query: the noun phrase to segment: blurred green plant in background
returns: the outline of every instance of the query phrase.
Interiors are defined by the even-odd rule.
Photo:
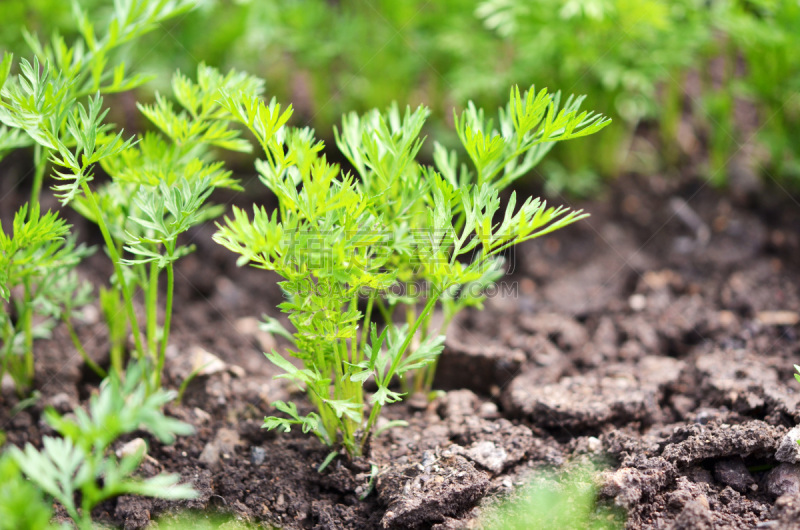
[[[709,109],[710,169],[716,183],[723,184],[726,180],[726,165],[743,144],[756,140],[758,149],[752,162],[769,178],[788,184],[797,190],[800,186],[800,74],[800,2],[793,0],[754,0],[747,2],[719,1],[713,5],[713,19],[715,26],[724,37],[715,41],[717,46],[709,55],[723,62],[723,80],[730,88],[722,89],[710,79],[704,93],[710,102]],[[750,124],[737,111],[737,101],[742,102],[758,115]]]
[[[42,35],[49,37],[54,31],[66,37],[78,35],[78,21],[73,15],[73,8],[71,2],[54,0],[3,0],[0,10],[2,22],[0,26],[0,52],[5,51],[11,52],[16,55],[27,54],[29,49],[26,43],[25,32]],[[111,4],[105,0],[81,0],[80,5],[85,9],[93,10],[103,4]]]
[[[800,53],[800,4],[795,0],[440,0],[375,0],[197,0],[196,9],[164,24],[130,51],[129,63],[157,78],[146,90],[165,90],[174,70],[191,71],[202,61],[219,69],[240,68],[266,79],[269,93],[294,104],[295,120],[327,132],[344,112],[386,107],[393,101],[432,109],[428,128],[439,137],[451,128],[450,107],[462,107],[469,99],[486,108],[501,106],[507,85],[541,83],[561,90],[586,94],[588,104],[614,119],[615,125],[600,136],[555,147],[553,162],[542,168],[550,191],[592,194],[605,178],[628,172],[679,171],[685,162],[701,159],[703,172],[717,184],[726,184],[731,162],[743,159],[754,171],[800,187],[800,113]],[[0,31],[0,49],[20,50],[19,27],[26,25],[44,33],[77,31],[67,2],[59,0],[3,1],[4,24]],[[77,3],[99,16],[112,9],[113,0],[81,0]],[[458,144],[451,134],[449,148]]]
[[[480,528],[487,530],[520,530],[533,528],[545,530],[570,530],[575,529],[610,530],[623,528],[625,523],[625,512],[598,503],[597,472],[592,466],[583,465],[557,472],[547,472],[536,475],[530,482],[516,490],[504,501],[489,507],[483,512]]]
[[[675,130],[681,111],[682,73],[709,35],[696,0],[569,0],[558,2],[511,0],[487,0],[480,5],[477,14],[483,18],[486,25],[507,41],[514,51],[515,59],[509,68],[509,76],[534,75],[566,90],[580,86],[594,106],[608,113],[620,125],[607,131],[608,135],[573,146],[564,146],[554,152],[568,174],[585,174],[589,170],[603,176],[615,176],[623,170],[633,135],[640,123],[649,119],[661,119],[665,131]],[[581,191],[581,185],[573,186],[568,178],[560,186],[572,191]]]

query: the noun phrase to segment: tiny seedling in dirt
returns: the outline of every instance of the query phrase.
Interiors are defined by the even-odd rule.
[[[16,447],[8,449],[11,456],[31,482],[62,505],[81,529],[92,529],[91,509],[104,500],[121,495],[131,494],[170,499],[192,499],[197,495],[191,486],[180,484],[178,475],[159,475],[145,479],[135,478],[134,473],[144,457],[144,447],[118,459],[109,448],[121,436],[144,428],[163,443],[172,443],[177,435],[188,435],[194,431],[190,425],[164,415],[161,408],[174,397],[174,393],[160,390],[148,394],[141,367],[135,364],[128,368],[124,383],[113,373],[104,381],[99,392],[90,398],[88,412],[82,409],[74,410],[74,417],[62,416],[50,408],[45,413],[45,420],[61,437],[43,437],[43,449],[38,450],[29,443],[23,450]],[[76,493],[80,493],[80,503],[76,503]]]
[[[16,213],[11,233],[6,235],[0,222],[0,323],[0,378],[5,373],[10,375],[19,394],[23,396],[33,383],[34,373],[33,341],[37,338],[48,337],[57,323],[63,320],[84,360],[98,371],[103,372],[86,354],[76,336],[71,321],[73,310],[90,302],[90,285],[79,280],[74,268],[89,253],[89,249],[75,243],[75,238],[69,234],[69,226],[53,212],[41,213],[38,206],[26,204]]]
[[[359,179],[327,160],[312,131],[286,126],[293,110],[246,94],[226,93],[221,105],[255,135],[266,157],[256,163],[262,181],[278,198],[278,208],[270,214],[264,207],[255,207],[252,218],[236,207],[214,236],[214,240],[240,256],[239,263],[278,272],[286,300],[280,307],[293,326],[291,355],[304,362],[301,369],[274,351],[265,355],[286,373],[279,376],[303,385],[317,412],[302,413],[294,403],[274,402],[275,408],[286,416],[265,418],[265,428],[287,430],[296,424],[330,446],[341,443],[351,457],[362,454],[384,406],[403,399],[393,382],[415,377],[421,387],[432,377],[422,371],[433,364],[443,348],[444,336],[428,331],[432,310],[441,302],[448,316],[468,305],[480,305],[480,292],[458,297],[464,286],[486,286],[498,278],[503,251],[516,244],[548,233],[585,217],[583,212],[551,207],[539,199],[528,198],[518,206],[515,194],[501,211],[499,191],[536,165],[552,142],[592,134],[609,123],[601,116],[577,110],[582,98],[569,98],[561,109],[559,95],[531,89],[524,94],[514,88],[508,107],[501,112],[498,128],[472,105],[456,120],[456,127],[475,170],[458,163],[457,155],[437,146],[436,167],[421,166],[415,159],[423,141],[419,136],[428,110],[422,108],[402,114],[394,107],[385,116],[375,111],[362,118],[352,115],[346,118],[337,142],[358,172]],[[425,293],[414,298],[392,299],[391,287],[417,282]],[[405,324],[395,324],[389,312],[401,301],[406,309]],[[370,379],[378,389],[367,398],[363,386]],[[386,320],[380,328],[372,318],[382,312]]]
[[[0,327],[2,331],[2,370],[11,375],[20,394],[28,390],[34,377],[33,339],[46,337],[58,319],[65,323],[73,344],[89,366],[102,377],[107,373],[87,356],[71,321],[73,311],[91,301],[91,287],[79,280],[74,269],[89,251],[76,243],[67,225],[51,212],[41,214],[39,197],[46,171],[50,165],[60,166],[54,176],[61,181],[54,189],[64,205],[84,198],[105,236],[110,232],[99,212],[107,205],[92,194],[87,183],[93,179],[91,166],[133,147],[132,143],[111,132],[111,126],[104,123],[100,95],[130,90],[148,81],[145,76],[128,74],[124,63],[116,60],[121,48],[155,28],[160,23],[187,11],[193,4],[187,0],[122,0],[115,2],[110,21],[102,32],[76,2],[72,5],[81,37],[70,46],[62,36],[55,35],[49,43],[42,44],[32,35],[26,33],[26,39],[33,52],[32,60],[23,59],[18,65],[19,73],[12,75],[13,57],[6,52],[0,65],[0,159],[15,149],[33,146],[34,168],[30,202],[16,214],[13,233],[3,235],[0,259],[0,291],[3,301],[0,311]],[[118,264],[121,246],[107,249],[115,263],[118,281],[113,282],[114,297],[105,295],[103,309],[107,315],[121,314],[111,301],[119,300],[121,291],[129,292],[127,280]],[[125,335],[124,324],[110,322],[110,336],[117,344]],[[123,367],[122,351],[112,347],[112,367],[119,373]],[[132,304],[127,304],[128,316],[135,324]]]
[[[159,131],[127,139],[105,119],[109,109],[104,109],[101,94],[127,90],[144,82],[142,76],[126,77],[124,64],[107,71],[107,55],[114,49],[150,30],[155,24],[184,12],[192,5],[188,0],[119,0],[106,33],[99,36],[85,14],[78,10],[82,37],[72,47],[56,36],[49,47],[34,45],[34,61],[22,60],[19,72],[0,93],[0,122],[6,124],[0,135],[8,138],[6,144],[23,137],[36,147],[36,171],[32,204],[37,204],[39,181],[47,163],[54,165],[55,193],[62,205],[70,205],[100,228],[107,253],[114,267],[110,288],[100,291],[100,304],[109,327],[111,371],[121,374],[125,367],[128,329],[133,337],[132,357],[145,363],[147,388],[152,392],[160,387],[173,310],[174,262],[193,250],[193,246],[177,240],[191,228],[220,215],[222,210],[207,203],[214,188],[238,186],[228,170],[214,158],[215,148],[246,152],[252,148],[231,125],[232,119],[218,103],[223,90],[257,95],[264,84],[257,78],[235,72],[225,75],[201,63],[195,80],[176,72],[171,83],[176,104],[158,93],[153,105],[138,105],[139,110]],[[110,182],[93,184],[98,164],[111,178]],[[11,64],[7,56],[0,71],[6,78]],[[160,283],[166,274],[166,290],[161,298]],[[137,310],[138,302],[144,305],[143,318]]]
[[[579,467],[575,469],[543,473],[511,493],[508,499],[484,510],[480,527],[489,530],[512,530],[534,528],[553,530],[569,529],[616,530],[624,527],[625,517],[623,512],[598,503],[597,473],[590,467]]]
[[[23,476],[18,463],[7,453],[3,453],[0,457],[0,530],[16,530],[20,529],[35,530],[42,530],[56,528],[51,524],[52,512],[52,503],[45,500],[43,492],[41,491]]]
[[[579,110],[585,97],[570,97],[562,104],[560,94],[532,88],[525,93],[512,89],[507,107],[500,109],[496,122],[471,103],[460,115],[453,113],[456,131],[470,162],[464,164],[456,153],[434,142],[434,169],[416,163],[416,156],[424,141],[419,137],[428,112],[424,107],[402,116],[395,106],[383,115],[376,110],[361,117],[351,114],[343,119],[341,132],[335,131],[337,145],[355,168],[360,178],[359,192],[373,199],[373,206],[392,242],[387,248],[388,258],[385,267],[397,270],[395,288],[381,293],[373,301],[384,321],[392,321],[397,309],[409,325],[417,319],[417,309],[425,304],[429,285],[441,290],[433,296],[441,303],[443,322],[437,333],[444,334],[455,316],[466,307],[482,307],[486,289],[504,275],[504,256],[514,244],[549,233],[585,216],[564,208],[549,208],[541,200],[528,198],[516,213],[516,194],[512,193],[506,212],[501,212],[500,193],[519,178],[530,173],[557,142],[592,135],[610,122],[601,115]],[[408,391],[431,392],[436,365],[434,361],[425,367],[410,372],[403,380]],[[421,322],[420,337],[424,341],[430,332],[432,311],[428,311]],[[456,279],[447,268],[470,260],[472,264]],[[503,223],[495,225],[495,217],[504,213]]]

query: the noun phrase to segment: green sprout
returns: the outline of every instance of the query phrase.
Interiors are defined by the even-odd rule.
[[[583,466],[571,470],[541,473],[528,483],[513,492],[510,498],[491,507],[483,512],[481,528],[511,530],[532,528],[551,529],[576,529],[611,530],[624,528],[625,514],[618,509],[614,509],[599,503],[596,471],[590,466]]]
[[[470,165],[459,162],[457,153],[449,151],[437,142],[434,146],[435,170],[418,165],[414,159],[422,144],[419,135],[428,112],[422,107],[402,117],[395,106],[384,115],[374,111],[360,118],[352,113],[343,119],[342,132],[335,131],[338,146],[359,173],[361,194],[380,198],[374,202],[377,214],[387,221],[394,245],[387,266],[398,270],[397,281],[404,283],[399,297],[390,292],[374,301],[385,322],[392,321],[396,309],[401,308],[408,323],[415,321],[417,308],[424,303],[425,294],[420,285],[441,286],[440,298],[444,320],[439,332],[444,334],[449,324],[461,310],[469,306],[482,307],[485,289],[503,276],[503,253],[514,244],[543,235],[578,220],[583,214],[562,208],[549,208],[540,200],[528,199],[515,214],[516,194],[512,194],[502,225],[494,226],[494,219],[500,208],[499,193],[533,169],[557,142],[590,135],[605,127],[610,121],[597,114],[579,110],[584,98],[569,97],[562,107],[560,93],[551,94],[545,89],[537,92],[532,88],[522,95],[517,87],[511,91],[509,103],[500,112],[496,123],[471,103],[460,115],[454,115],[456,130],[470,161]],[[474,270],[457,281],[443,283],[438,263],[450,261],[453,266],[470,255],[476,256]],[[409,391],[429,392],[432,388],[436,365],[435,360],[419,372],[412,372],[414,383],[406,385]],[[420,328],[422,340],[428,337],[432,312],[427,312]],[[439,238],[438,242],[425,253],[418,239]],[[443,181],[437,188],[426,189],[426,185],[439,179]],[[431,207],[435,218],[429,216]]]
[[[99,393],[91,396],[88,412],[82,409],[74,410],[74,418],[62,416],[50,408],[45,413],[45,420],[61,437],[43,437],[43,450],[38,450],[28,443],[23,450],[11,446],[9,453],[19,467],[32,483],[61,504],[80,529],[92,529],[91,509],[104,500],[121,495],[131,494],[170,499],[191,499],[197,495],[191,486],[179,484],[179,475],[159,475],[146,479],[137,478],[133,475],[144,457],[144,447],[117,459],[109,448],[121,436],[144,428],[163,443],[172,443],[177,435],[188,435],[194,431],[191,426],[163,414],[162,407],[175,397],[173,393],[160,390],[148,393],[141,366],[135,365],[128,369],[124,383],[113,373],[104,381]],[[80,493],[80,504],[76,503],[76,493]]]
[[[0,292],[3,302],[0,312],[0,331],[3,340],[0,370],[10,373],[21,395],[31,384],[34,376],[33,341],[47,335],[58,320],[64,321],[74,345],[89,366],[102,377],[107,373],[87,355],[71,322],[71,312],[90,301],[90,286],[78,280],[74,269],[89,251],[77,245],[67,226],[52,212],[40,216],[39,197],[47,167],[52,164],[59,168],[54,175],[61,183],[53,187],[64,205],[84,197],[95,214],[100,208],[87,184],[93,179],[92,165],[119,155],[134,144],[103,122],[107,111],[103,110],[100,95],[130,90],[147,81],[145,76],[128,74],[124,63],[113,61],[120,48],[154,29],[160,23],[187,11],[193,4],[188,0],[117,0],[105,31],[101,34],[77,2],[72,3],[74,15],[81,36],[70,46],[59,34],[43,45],[31,34],[24,35],[35,56],[30,60],[23,59],[18,65],[19,73],[12,75],[13,56],[6,52],[0,65],[0,160],[14,149],[34,146],[34,173],[29,203],[16,214],[13,235],[2,234],[0,262]],[[114,370],[121,371],[123,363],[121,353],[117,348],[117,355],[112,355]],[[121,326],[111,325],[111,339],[119,341]],[[125,290],[127,282],[123,279],[114,285],[117,290]],[[135,322],[133,307],[129,303],[127,315]],[[109,249],[116,265],[121,258]],[[100,222],[105,237],[109,228]]]
[[[468,305],[478,305],[483,295],[476,290],[463,299],[457,294],[466,286],[487,286],[499,277],[502,253],[513,245],[548,233],[585,217],[583,212],[551,207],[539,199],[527,198],[519,207],[513,194],[505,210],[501,210],[499,191],[534,166],[553,142],[592,134],[609,123],[601,116],[577,110],[582,98],[569,98],[561,109],[558,96],[532,89],[524,94],[512,89],[510,105],[501,113],[498,130],[472,105],[456,120],[458,132],[473,163],[474,171],[458,163],[457,155],[437,146],[436,168],[419,165],[415,158],[423,142],[419,135],[428,111],[423,108],[401,114],[394,107],[385,116],[375,112],[363,118],[349,115],[336,139],[359,174],[359,179],[328,162],[311,130],[286,126],[293,110],[246,94],[227,93],[221,104],[256,136],[266,158],[255,163],[263,183],[278,197],[278,208],[270,214],[264,207],[255,207],[252,219],[237,207],[214,236],[215,241],[241,256],[237,263],[275,271],[285,280],[280,284],[287,300],[279,306],[294,327],[292,355],[304,362],[301,369],[273,351],[265,355],[285,372],[279,376],[303,385],[317,412],[302,414],[294,403],[275,402],[275,408],[289,417],[266,417],[264,428],[289,430],[295,424],[331,446],[340,442],[350,456],[361,456],[384,406],[401,400],[404,394],[393,389],[394,380],[416,379],[420,386],[433,378],[422,370],[433,365],[443,348],[444,336],[428,329],[433,309],[440,303],[450,315]],[[392,287],[418,282],[425,294],[398,300],[392,293]],[[395,324],[390,311],[400,303],[406,308],[405,324]],[[371,378],[378,388],[369,398],[364,395],[364,383]],[[373,319],[379,311],[385,316],[382,330]]]
[[[231,126],[232,119],[218,103],[222,90],[258,94],[263,89],[261,80],[235,71],[225,75],[202,64],[198,68],[196,81],[176,72],[171,85],[177,108],[169,98],[157,94],[153,105],[139,105],[140,112],[161,131],[127,139],[107,121],[101,94],[131,89],[145,80],[141,76],[127,77],[124,64],[105,72],[109,51],[151,30],[158,23],[185,11],[191,5],[188,1],[148,0],[119,0],[105,36],[99,37],[83,12],[75,11],[81,23],[82,40],[70,47],[57,37],[49,47],[34,46],[36,54],[32,62],[21,61],[20,72],[0,94],[0,122],[5,124],[6,145],[13,144],[23,130],[45,161],[37,164],[32,203],[37,204],[39,173],[43,173],[46,161],[54,166],[54,191],[63,206],[68,204],[98,226],[114,268],[110,289],[101,291],[101,305],[108,324],[111,340],[110,362],[112,371],[121,374],[124,369],[128,328],[133,338],[133,358],[147,362],[147,384],[152,392],[160,386],[173,309],[174,262],[193,250],[193,246],[179,243],[177,239],[191,228],[221,214],[221,209],[208,205],[209,194],[218,187],[238,188],[237,183],[215,158],[213,148],[247,152],[251,147]],[[98,164],[112,179],[107,184],[92,185]],[[136,309],[139,291],[145,308],[143,322]],[[0,72],[5,78],[10,70],[10,56],[6,56]],[[163,272],[166,276],[166,293],[161,300],[159,286]]]
[[[73,268],[89,253],[89,249],[75,243],[75,238],[69,234],[69,225],[54,212],[41,213],[38,206],[26,204],[16,213],[11,234],[6,234],[0,222],[0,299],[2,306],[0,313],[0,377],[5,372],[11,376],[20,395],[24,395],[33,383],[34,369],[33,341],[37,338],[49,337],[57,322],[64,321],[76,345],[80,346],[71,323],[74,308],[90,303],[90,285],[79,280]],[[101,369],[89,357],[81,346],[79,351],[89,366],[102,373]]]
[[[19,529],[36,530],[45,530],[57,527],[51,525],[52,511],[52,503],[46,501],[41,490],[24,478],[19,466],[9,453],[5,452],[0,457],[0,530],[15,530]]]

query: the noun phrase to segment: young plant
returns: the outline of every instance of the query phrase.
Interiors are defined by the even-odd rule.
[[[247,152],[251,147],[229,126],[232,119],[216,101],[224,89],[257,95],[262,89],[261,80],[236,72],[223,75],[214,69],[200,64],[196,82],[178,73],[172,78],[173,93],[181,108],[177,111],[168,99],[157,94],[155,105],[139,105],[140,110],[163,134],[145,133],[135,145],[129,145],[100,161],[112,181],[94,191],[83,183],[85,169],[72,164],[67,179],[70,190],[80,183],[82,194],[76,196],[75,209],[99,225],[116,270],[114,286],[118,295],[104,295],[108,307],[113,309],[115,300],[124,304],[126,311],[107,310],[106,315],[126,315],[133,333],[136,359],[147,359],[151,368],[149,380],[154,388],[159,388],[171,321],[174,285],[174,261],[194,250],[192,245],[179,244],[178,238],[196,225],[220,215],[222,209],[209,205],[207,200],[213,189],[220,187],[239,188],[221,162],[214,162],[212,147]],[[140,331],[138,317],[133,307],[135,289],[142,290],[145,309],[144,334]],[[166,292],[162,307],[159,300],[159,276],[166,271]],[[120,329],[125,326],[109,320],[110,329]],[[158,314],[163,306],[163,321],[159,327]],[[118,370],[123,359],[112,357]],[[54,160],[61,165],[69,159]]]
[[[111,19],[101,33],[78,2],[71,3],[81,37],[70,46],[60,34],[55,34],[49,43],[43,44],[32,35],[26,33],[25,37],[34,54],[33,61],[23,59],[20,65],[21,74],[13,77],[0,94],[0,123],[26,132],[28,136],[26,145],[33,145],[35,170],[30,202],[37,204],[49,158],[59,148],[56,139],[60,138],[71,144],[68,128],[69,116],[73,114],[77,103],[84,102],[90,95],[115,93],[130,90],[145,83],[149,78],[141,75],[129,75],[124,62],[112,62],[122,47],[154,29],[161,23],[191,9],[193,5],[192,0],[115,0]],[[9,62],[5,69],[6,76],[10,68],[10,54],[6,54]],[[3,68],[0,67],[0,88],[3,80]]]
[[[390,291],[374,300],[385,321],[392,321],[396,308],[402,308],[407,323],[417,319],[417,308],[425,303],[427,286],[439,286],[444,320],[439,332],[444,334],[451,320],[463,309],[470,306],[482,307],[484,290],[503,275],[503,253],[516,243],[543,235],[583,217],[579,212],[549,208],[542,201],[529,199],[515,214],[516,195],[512,194],[502,225],[494,226],[494,219],[500,208],[499,194],[517,179],[528,174],[557,142],[591,135],[610,123],[602,115],[579,110],[585,97],[569,97],[562,107],[560,93],[551,94],[544,89],[537,92],[532,88],[522,95],[517,87],[511,91],[509,102],[500,112],[496,123],[471,103],[460,115],[453,115],[457,134],[470,160],[470,165],[459,162],[457,153],[449,151],[436,141],[434,145],[435,171],[417,164],[415,158],[422,144],[419,135],[427,115],[425,108],[401,115],[395,105],[383,115],[376,110],[360,118],[353,113],[343,119],[342,132],[335,131],[337,145],[355,168],[360,178],[359,189],[364,195],[380,197],[375,206],[378,215],[391,221],[388,226],[394,244],[387,266],[397,269],[401,287],[399,296]],[[472,268],[462,281],[444,282],[441,276],[441,264],[462,262],[472,258]],[[420,391],[431,391],[436,364],[435,360],[419,373],[410,373],[414,381],[405,388]],[[430,330],[430,311],[419,328],[424,341]],[[432,237],[437,243],[429,248]]]
[[[0,530],[16,530],[20,529],[35,530],[47,530],[55,527],[50,522],[52,515],[52,503],[45,501],[42,491],[25,479],[18,464],[8,453],[4,452],[0,457]]]
[[[540,473],[527,483],[511,493],[509,498],[493,506],[489,506],[482,514],[480,527],[489,530],[521,530],[534,527],[548,529],[566,529],[617,530],[625,527],[626,514],[621,509],[599,502],[598,474],[599,470],[592,465],[582,464],[570,469]]]
[[[112,67],[111,60],[121,47],[153,29],[159,23],[186,11],[192,6],[188,0],[119,0],[114,3],[113,15],[104,34],[100,34],[76,1],[72,4],[81,36],[71,47],[57,34],[46,46],[27,33],[26,38],[34,53],[32,61],[23,60],[19,66],[20,74],[11,75],[13,57],[6,52],[0,65],[0,160],[12,150],[34,145],[34,176],[29,204],[16,213],[13,236],[3,235],[0,262],[0,292],[4,301],[0,310],[0,325],[2,336],[2,368],[11,374],[21,394],[33,381],[33,341],[48,334],[57,319],[64,320],[75,347],[94,371],[104,376],[106,372],[88,357],[71,323],[71,311],[90,301],[88,284],[79,281],[73,269],[88,252],[84,247],[75,245],[75,238],[69,235],[69,228],[53,214],[40,215],[39,196],[49,157],[57,159],[71,167],[86,163],[87,167],[131,145],[119,136],[107,135],[110,127],[101,123],[103,117],[98,98],[88,100],[88,114],[83,104],[91,94],[119,92],[140,86],[147,78],[127,75],[124,62]],[[66,204],[80,191],[79,182],[56,187]],[[119,370],[123,364],[117,361],[113,366]],[[83,175],[86,181],[92,178],[90,172]]]
[[[92,529],[91,511],[98,503],[110,498],[127,494],[141,495],[169,499],[191,499],[197,495],[191,486],[178,483],[179,475],[159,475],[145,480],[133,476],[144,456],[144,448],[117,459],[109,447],[121,436],[143,428],[164,443],[172,443],[177,435],[188,435],[194,431],[191,426],[162,414],[162,407],[174,397],[173,393],[160,390],[148,393],[140,365],[134,365],[128,369],[124,383],[113,373],[105,380],[99,392],[91,397],[88,412],[81,409],[74,410],[74,418],[63,417],[50,408],[45,413],[45,421],[63,437],[44,437],[41,451],[28,443],[23,451],[16,447],[10,448],[9,453],[31,482],[62,505],[79,528]],[[80,493],[80,505],[76,501],[76,493]]]
[[[134,339],[134,358],[148,361],[148,384],[151,389],[159,388],[171,321],[174,283],[173,262],[191,251],[192,246],[178,244],[178,237],[196,225],[219,215],[221,211],[206,204],[209,196],[216,187],[237,187],[236,181],[213,156],[212,147],[246,152],[251,146],[229,127],[231,119],[216,101],[222,90],[256,94],[262,90],[262,82],[256,78],[234,72],[224,75],[212,68],[200,64],[196,82],[178,73],[173,78],[172,89],[180,108],[176,109],[168,99],[157,94],[155,105],[139,105],[140,110],[161,132],[126,140],[105,121],[106,112],[100,95],[90,96],[85,105],[73,98],[71,106],[58,108],[56,94],[75,90],[75,79],[62,73],[62,78],[49,78],[38,75],[38,62],[24,63],[8,106],[10,115],[29,117],[16,122],[41,147],[50,153],[50,162],[57,167],[54,176],[58,182],[53,188],[63,205],[69,204],[99,227],[115,270],[111,291],[103,294],[102,306],[108,321],[112,341],[111,367],[120,374],[125,364],[123,345],[125,328],[129,326]],[[112,181],[93,189],[90,185],[98,162],[111,177]],[[159,278],[165,270],[167,279],[162,322],[159,327]],[[135,305],[137,290],[142,290],[145,309],[143,334]],[[22,104],[38,94],[59,110],[53,112],[49,105]]]
[[[11,234],[6,234],[0,222],[0,335],[2,342],[0,349],[0,378],[4,372],[11,376],[20,395],[24,395],[34,381],[34,339],[49,337],[52,330],[59,321],[65,322],[76,345],[80,345],[71,323],[73,309],[89,303],[90,286],[79,280],[73,268],[91,251],[82,245],[76,245],[75,240],[69,233],[69,226],[53,212],[41,213],[38,206],[26,204],[16,213]],[[104,373],[86,354],[80,346],[79,350],[87,363],[99,373]]]
[[[266,356],[287,373],[280,375],[303,385],[317,411],[302,415],[293,403],[276,402],[275,407],[290,417],[267,417],[264,427],[288,429],[297,424],[331,446],[339,440],[352,457],[361,454],[374,429],[383,406],[401,400],[404,394],[391,389],[394,377],[404,378],[433,364],[443,347],[444,337],[428,331],[432,311],[441,302],[450,316],[461,307],[479,303],[480,293],[458,296],[464,286],[487,285],[498,277],[501,253],[516,243],[543,235],[582,218],[583,214],[528,198],[518,209],[513,194],[499,224],[494,219],[500,208],[499,190],[529,170],[549,148],[551,142],[590,134],[607,125],[608,119],[576,110],[581,101],[570,98],[562,110],[556,96],[532,90],[523,95],[514,89],[510,106],[502,113],[498,132],[473,105],[457,121],[457,129],[476,168],[474,173],[458,163],[455,155],[437,147],[437,169],[421,166],[416,161],[426,109],[407,110],[402,117],[395,108],[385,118],[376,112],[361,120],[353,114],[346,121],[338,143],[359,173],[360,181],[327,161],[311,130],[286,127],[292,109],[240,94],[227,94],[221,104],[256,136],[267,158],[256,163],[262,182],[278,196],[278,207],[271,215],[262,207],[255,207],[253,218],[237,208],[215,234],[214,240],[241,256],[238,263],[275,271],[286,280],[280,284],[287,301],[280,305],[294,326],[292,355],[304,361],[300,369],[273,351]],[[389,288],[413,282],[424,285],[424,295],[404,298],[406,324],[394,324],[390,310],[398,303]],[[363,384],[373,378],[378,390],[365,400]],[[382,330],[372,320],[375,311],[385,314]]]

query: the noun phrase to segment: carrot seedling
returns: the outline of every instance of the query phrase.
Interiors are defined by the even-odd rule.
[[[506,209],[501,209],[499,191],[532,168],[555,142],[587,135],[602,129],[609,121],[602,116],[578,111],[582,98],[569,98],[561,108],[558,96],[532,90],[524,94],[513,89],[511,101],[500,117],[498,130],[472,104],[456,121],[457,129],[475,170],[458,163],[456,155],[436,146],[436,167],[422,166],[415,160],[424,140],[419,137],[428,111],[423,107],[403,114],[393,107],[385,117],[376,111],[362,117],[348,115],[336,141],[358,172],[359,179],[327,160],[312,131],[286,126],[293,109],[240,93],[227,92],[220,104],[255,135],[266,157],[256,163],[262,181],[278,198],[278,207],[272,212],[256,206],[252,217],[236,207],[214,236],[214,240],[240,256],[239,263],[278,272],[286,301],[279,306],[293,326],[291,355],[303,361],[300,368],[274,351],[265,355],[285,373],[278,375],[302,385],[317,411],[303,414],[294,403],[277,402],[273,404],[284,416],[266,418],[264,428],[290,430],[293,425],[318,436],[327,445],[341,444],[352,457],[363,452],[384,406],[401,400],[404,394],[395,384],[396,379],[428,384],[437,358],[443,349],[444,337],[428,329],[436,305],[443,305],[447,319],[464,306],[478,305],[484,296],[476,290],[462,296],[465,287],[489,285],[500,276],[503,251],[516,244],[548,233],[585,217],[581,211],[549,207],[543,200],[528,198],[519,205],[513,193]],[[413,284],[419,288],[414,296],[397,297],[393,288]],[[397,306],[405,307],[405,324],[395,324],[391,311]],[[373,380],[377,391],[366,397],[363,387],[368,380]],[[373,321],[380,312],[385,318],[381,328]]]

